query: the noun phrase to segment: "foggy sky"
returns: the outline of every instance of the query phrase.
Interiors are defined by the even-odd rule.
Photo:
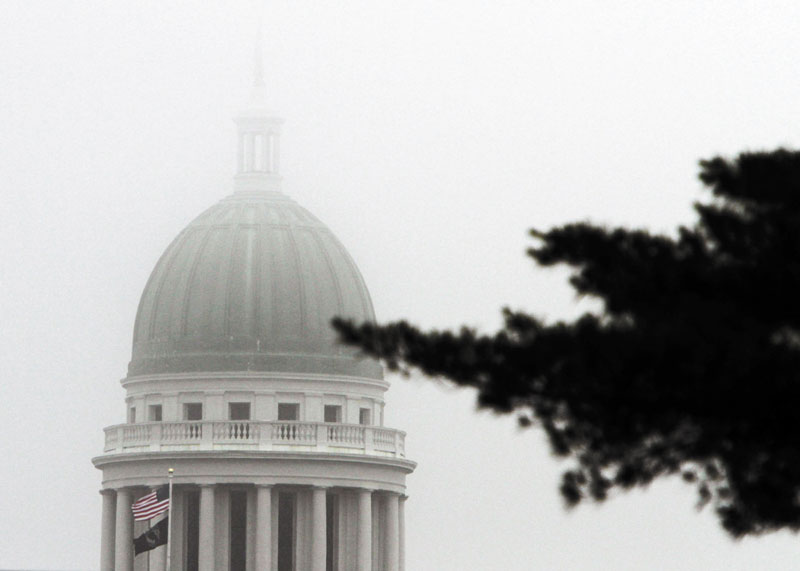
[[[285,122],[282,144],[284,191],[327,224],[355,258],[370,291],[379,321],[404,317],[422,326],[496,328],[503,304],[551,319],[568,318],[596,306],[589,300],[576,300],[561,270],[538,270],[524,256],[528,230],[582,219],[669,231],[694,219],[690,204],[701,197],[696,160],[748,150],[796,147],[800,133],[799,6],[796,2],[719,2],[347,1],[268,1],[264,46],[270,102]],[[0,569],[96,569],[99,563],[100,475],[89,459],[102,453],[103,427],[124,421],[124,392],[118,382],[126,373],[136,308],[149,273],[172,238],[200,212],[232,191],[235,151],[233,116],[246,101],[260,1],[4,1],[0,18],[0,458]],[[408,571],[570,569],[723,569],[784,568],[800,558],[800,538],[784,533],[732,543],[709,512],[695,513],[693,489],[672,480],[567,514],[556,491],[563,464],[550,457],[541,433],[517,430],[513,419],[474,413],[474,395],[425,380],[390,378],[385,424],[408,431],[407,454],[420,465],[408,479],[406,560]]]

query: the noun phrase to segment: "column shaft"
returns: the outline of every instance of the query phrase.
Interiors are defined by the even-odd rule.
[[[370,490],[360,490],[358,498],[358,514],[357,569],[359,571],[372,571],[372,494]]]
[[[100,571],[114,571],[115,537],[115,514],[116,498],[113,490],[102,490],[101,548],[101,552]]]
[[[213,486],[209,485],[201,486],[199,514],[200,518],[199,525],[199,571],[213,571],[215,566],[215,535],[214,531],[215,525],[215,491]]]
[[[314,488],[312,500],[312,524],[313,528],[312,539],[312,571],[326,571],[327,539],[327,512],[326,508],[327,494],[325,488]]]
[[[115,546],[114,552],[115,556],[114,571],[132,571],[133,565],[133,519],[131,510],[132,494],[130,490],[124,489],[117,490],[116,505]]]
[[[392,493],[387,496],[387,505],[386,552],[386,571],[399,571],[399,546],[400,542],[399,525],[399,495]]]
[[[267,486],[260,486],[257,488],[256,507],[256,536],[255,538],[256,560],[255,569],[270,571],[272,568],[272,488]]]

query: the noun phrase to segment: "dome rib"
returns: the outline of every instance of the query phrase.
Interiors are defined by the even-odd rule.
[[[189,307],[192,289],[198,265],[207,246],[211,233],[210,228],[202,231],[202,235],[199,239],[199,243],[196,254],[187,262],[189,269],[187,273],[184,288],[184,294],[181,301],[180,318],[180,334],[184,337],[188,335],[188,321]],[[188,235],[195,233],[200,234],[202,229],[187,228],[185,231]]]
[[[306,311],[307,302],[306,295],[306,289],[303,277],[303,263],[301,257],[298,253],[298,249],[295,236],[290,225],[290,230],[288,233],[288,243],[293,261],[293,267],[298,287],[298,313],[300,317],[300,330],[304,330],[307,322]]]
[[[342,290],[341,285],[336,274],[330,257],[320,236],[316,235],[313,235],[313,239],[317,242],[318,247],[324,258],[327,267],[332,277],[332,282],[335,286],[337,311],[340,314],[344,312]]]
[[[361,310],[372,315],[371,321],[375,321],[372,306],[371,298],[362,276],[350,254],[339,241],[334,238],[339,250],[349,269],[350,275],[354,278],[356,287],[359,291],[359,297],[361,304]]]

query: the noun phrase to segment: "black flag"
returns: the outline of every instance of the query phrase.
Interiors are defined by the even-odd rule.
[[[133,540],[135,555],[154,549],[159,546],[167,543],[168,539],[168,516],[156,524],[146,532]]]

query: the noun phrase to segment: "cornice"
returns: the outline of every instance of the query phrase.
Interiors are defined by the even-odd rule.
[[[313,373],[309,373],[242,371],[237,372],[222,371],[216,372],[165,373],[131,376],[120,379],[120,384],[125,388],[132,387],[138,385],[169,381],[187,381],[210,380],[218,381],[255,380],[288,381],[317,381],[363,385],[389,390],[390,385],[389,381],[362,377]]]
[[[101,469],[107,465],[119,463],[138,463],[150,461],[210,460],[214,461],[225,460],[246,460],[259,461],[270,460],[300,462],[310,461],[336,463],[380,465],[400,469],[410,474],[417,466],[416,462],[403,458],[335,453],[304,452],[262,451],[234,451],[192,451],[146,452],[103,455],[92,458],[92,463],[96,468]]]

